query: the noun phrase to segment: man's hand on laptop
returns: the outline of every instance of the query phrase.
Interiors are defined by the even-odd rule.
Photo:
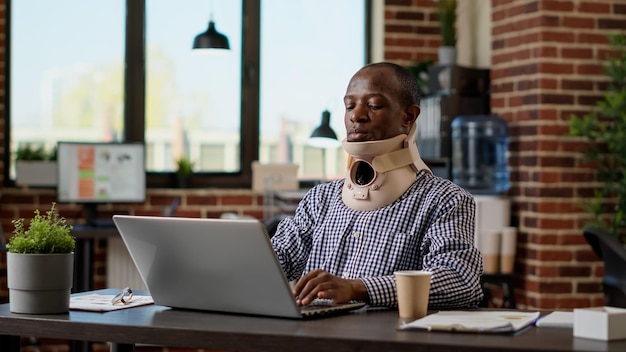
[[[367,301],[367,291],[363,282],[358,279],[344,279],[340,278],[320,269],[316,269],[302,276],[293,289],[293,293],[296,298],[297,305],[304,306],[310,304],[315,298],[326,299],[331,299],[336,303],[345,303],[353,300],[362,301]]]

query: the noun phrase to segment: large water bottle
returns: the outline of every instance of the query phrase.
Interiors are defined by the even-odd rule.
[[[452,135],[452,178],[454,182],[474,194],[500,194],[509,190],[509,173],[507,163],[508,135],[506,120],[494,115],[470,115],[456,117],[451,123]]]

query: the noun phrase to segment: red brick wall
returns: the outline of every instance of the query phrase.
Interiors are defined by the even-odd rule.
[[[492,28],[491,111],[505,118],[510,128],[509,162],[511,177],[512,221],[520,230],[516,266],[517,299],[520,307],[552,309],[571,308],[604,304],[600,283],[604,268],[585,241],[581,229],[587,215],[576,205],[592,194],[593,187],[591,170],[580,163],[577,148],[582,141],[565,136],[568,130],[568,117],[573,113],[581,115],[589,111],[596,100],[601,96],[603,84],[606,80],[601,64],[607,49],[607,34],[626,30],[626,3],[622,0],[575,1],[571,0],[492,0]],[[433,0],[387,0],[385,9],[385,58],[404,65],[428,57],[436,58],[436,48],[439,44],[438,27]]]
[[[504,117],[509,123],[511,139],[509,148],[512,186],[510,194],[514,202],[514,212],[521,234],[518,245],[519,256],[516,271],[519,275],[521,301],[530,307],[553,309],[599,305],[603,303],[600,284],[603,268],[582,236],[581,228],[588,217],[577,205],[590,195],[594,186],[590,169],[581,164],[577,150],[582,141],[565,136],[569,129],[568,120],[571,114],[581,115],[589,111],[594,102],[602,95],[603,82],[607,82],[602,65],[607,49],[607,34],[626,30],[626,4],[620,0],[576,1],[513,1],[493,0],[492,25],[492,111]]]
[[[440,45],[441,39],[436,4],[433,0],[386,0],[385,9],[384,60],[392,61],[405,66],[430,58],[437,61],[437,49]]]

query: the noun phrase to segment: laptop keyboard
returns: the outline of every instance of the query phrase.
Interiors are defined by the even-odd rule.
[[[331,308],[335,306],[337,306],[332,300],[326,299],[314,299],[309,305],[301,307],[301,311],[309,311],[317,309],[326,308]]]
[[[301,307],[301,314],[306,317],[310,317],[317,316],[340,313],[341,312],[345,312],[359,308],[365,305],[363,302],[355,302],[340,304],[335,304],[332,300],[328,299],[316,299],[309,304],[309,305]]]

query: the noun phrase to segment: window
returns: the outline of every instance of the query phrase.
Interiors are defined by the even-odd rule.
[[[195,162],[197,172],[238,172],[240,168],[238,151],[241,125],[241,56],[242,6],[241,0],[218,1],[196,0],[175,1],[169,0],[146,0],[146,77],[145,136],[146,142],[158,149],[165,145],[171,145],[171,153],[168,159],[159,158],[146,165],[149,171],[173,171],[176,159],[186,155]],[[214,20],[217,31],[228,36],[231,50],[211,53],[191,49],[194,37],[207,29],[210,17]],[[224,159],[238,162],[224,164]]]
[[[149,188],[174,186],[175,159],[182,155],[190,156],[197,166],[192,184],[196,186],[248,187],[251,182],[251,161],[301,163],[300,177],[313,178],[332,176],[342,172],[345,163],[342,148],[323,152],[306,146],[308,135],[319,124],[323,110],[331,111],[331,125],[341,140],[344,135],[342,97],[349,77],[367,61],[367,24],[369,1],[297,0],[184,0],[148,0],[142,1],[106,0],[85,2],[78,0],[8,0],[10,47],[8,106],[10,151],[14,152],[20,143],[38,143],[53,147],[57,141],[145,141]],[[191,49],[194,36],[206,30],[210,18],[214,19],[217,30],[229,38],[231,50],[223,55],[199,55]],[[12,168],[5,180],[14,179]],[[7,154],[5,163],[13,165]]]
[[[13,154],[18,146],[29,143],[45,147],[49,152],[55,147],[57,140],[107,142],[119,139],[123,131],[123,118],[124,0],[109,0],[96,3],[79,0],[48,1],[44,0],[21,0],[7,3],[7,10],[10,14],[10,62],[7,80],[11,124],[10,149]]]
[[[332,154],[341,147],[324,151],[306,146],[311,133],[321,122],[322,111],[327,110],[331,112],[331,126],[341,140],[345,137],[343,97],[350,76],[366,63],[365,50],[365,2],[358,0],[348,1],[324,0],[308,1],[263,0],[261,4],[261,45],[260,118],[261,146],[273,152],[260,155],[260,162],[290,162],[299,164],[299,177],[310,179],[336,177],[344,172],[346,163],[345,157],[338,159],[325,158],[325,154]]]

